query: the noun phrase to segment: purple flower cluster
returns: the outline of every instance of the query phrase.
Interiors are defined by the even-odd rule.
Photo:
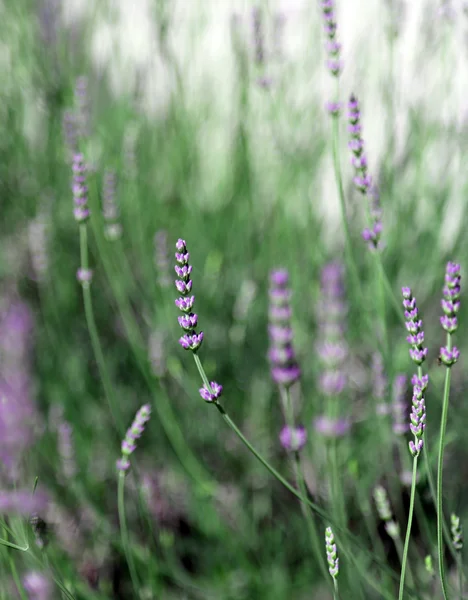
[[[329,572],[332,578],[335,579],[337,578],[339,571],[339,559],[337,556],[337,549],[333,532],[331,527],[327,527],[325,531],[325,541],[326,547],[327,561],[329,568]]]
[[[369,204],[369,215],[371,222],[370,227],[366,228],[362,231],[362,237],[368,244],[369,249],[373,250],[382,248],[381,236],[383,228],[382,221],[382,209],[381,209],[379,192],[376,186],[372,185],[368,192]]]
[[[104,234],[107,240],[113,241],[119,239],[122,234],[122,227],[119,221],[119,212],[116,200],[116,195],[117,179],[115,171],[111,169],[107,169],[104,173],[103,180],[103,188],[102,192],[103,202],[103,215],[105,223]]]
[[[88,189],[86,183],[86,166],[84,160],[84,156],[80,153],[78,153],[73,156],[73,163],[72,167],[73,173],[73,182],[72,186],[74,203],[75,206],[74,211],[75,220],[79,223],[85,222],[89,218],[90,212],[88,206]]]
[[[422,321],[418,316],[418,310],[416,304],[416,298],[412,296],[411,288],[407,287],[402,287],[403,302],[403,306],[405,310],[404,314],[406,321],[406,328],[408,333],[407,340],[411,347],[409,353],[412,360],[419,366],[426,360],[428,350],[424,346],[424,332],[422,328]]]
[[[269,359],[271,366],[271,374],[274,382],[286,388],[294,384],[300,377],[301,372],[296,360],[296,356],[293,346],[293,333],[291,325],[292,310],[290,305],[291,291],[288,286],[289,276],[286,270],[281,269],[272,271],[270,275],[270,286],[269,295],[270,299],[269,318],[269,334],[270,340]]]
[[[117,462],[117,468],[121,471],[126,471],[130,468],[129,456],[133,453],[136,448],[136,442],[141,436],[144,430],[146,422],[149,420],[151,412],[151,407],[147,404],[141,407],[137,413],[133,422],[124,439],[121,444],[122,456]]]
[[[29,600],[50,600],[53,596],[53,581],[43,573],[36,571],[30,571],[23,577],[23,586],[28,596]]]
[[[34,321],[27,305],[14,299],[2,298],[3,309],[0,314],[0,456],[0,479],[18,482],[24,465],[24,452],[35,443],[37,436],[42,430],[43,425],[35,403],[33,392],[32,345]]]
[[[211,381],[208,389],[206,384],[201,388],[199,390],[201,397],[207,402],[211,403],[216,402],[222,394],[223,386],[214,381]]]
[[[304,426],[300,425],[301,426],[291,427],[286,425],[282,429],[279,436],[280,442],[283,448],[288,451],[297,452],[303,448],[306,443],[307,439],[307,432]]]
[[[413,390],[412,409],[410,417],[410,429],[414,436],[414,442],[412,439],[409,443],[409,448],[413,457],[417,457],[422,449],[423,447],[423,439],[422,439],[425,427],[426,419],[426,414],[424,394],[423,389],[414,384]]]
[[[457,316],[460,305],[460,300],[459,300],[461,289],[460,283],[461,279],[460,270],[460,265],[455,263],[449,262],[446,268],[445,281],[445,285],[443,289],[443,297],[441,304],[444,314],[439,320],[443,328],[447,333],[447,346],[440,348],[440,359],[447,367],[451,367],[459,359],[459,351],[457,347],[451,345],[451,336],[456,330],[458,326]]]
[[[317,347],[318,356],[322,366],[322,372],[320,378],[320,388],[322,393],[327,396],[336,396],[342,392],[346,384],[347,379],[343,367],[348,355],[348,347],[344,338],[345,326],[345,317],[348,309],[344,300],[343,269],[341,264],[332,262],[326,265],[322,270],[321,283],[321,298],[319,306],[319,312],[321,340]]]
[[[348,128],[350,135],[349,147],[352,153],[352,157],[351,162],[355,172],[353,180],[356,188],[364,195],[369,197],[369,213],[371,221],[370,227],[365,229],[362,234],[364,240],[368,242],[370,249],[378,249],[383,226],[381,220],[382,214],[379,196],[377,188],[372,183],[372,179],[368,171],[368,165],[367,158],[364,152],[364,142],[362,136],[362,129],[360,111],[358,99],[352,94],[349,101],[348,108],[348,114],[349,124]]]
[[[347,306],[344,299],[343,268],[341,264],[333,262],[326,265],[322,270],[321,283],[321,296],[318,313],[321,340],[317,345],[318,357],[322,367],[319,382],[320,391],[327,397],[335,397],[342,393],[347,383],[347,377],[343,367],[348,356],[348,348],[344,335],[346,327],[345,319],[347,311]],[[327,437],[342,437],[350,430],[350,423],[348,419],[343,417],[338,418],[322,415],[314,419],[314,427],[317,432]]]
[[[176,244],[177,251],[175,254],[177,264],[175,268],[176,273],[179,278],[175,283],[177,290],[182,296],[175,301],[176,306],[184,314],[178,318],[179,325],[186,332],[179,340],[180,345],[185,349],[195,352],[199,349],[203,341],[203,332],[197,333],[195,330],[198,323],[198,316],[192,312],[195,298],[191,293],[192,287],[192,281],[190,278],[192,267],[189,263],[190,256],[187,249],[185,240],[179,239]]]
[[[340,58],[341,45],[336,38],[337,25],[336,21],[335,12],[334,0],[321,0],[321,4],[324,22],[324,28],[327,39],[326,45],[327,57],[327,67],[333,76],[338,77],[342,69],[343,64]]]

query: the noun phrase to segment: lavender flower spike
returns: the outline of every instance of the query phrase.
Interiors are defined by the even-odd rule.
[[[223,386],[213,381],[210,384],[210,389],[207,388],[206,384],[201,388],[200,388],[199,392],[202,398],[207,402],[216,402],[222,394]]]
[[[326,46],[327,58],[327,66],[330,72],[334,77],[338,77],[342,70],[343,63],[340,58],[341,44],[337,41],[336,36],[337,26],[335,14],[334,0],[322,0],[321,3],[325,33],[327,38]]]
[[[404,315],[406,320],[406,328],[408,332],[407,340],[411,347],[409,353],[412,360],[419,366],[426,360],[428,349],[424,347],[424,333],[422,329],[422,320],[418,318],[418,310],[416,304],[416,300],[412,295],[411,289],[408,287],[402,287],[403,302],[403,306],[405,309]]]
[[[413,457],[417,457],[420,453],[423,447],[423,435],[425,428],[426,417],[425,400],[421,388],[415,385],[413,389],[412,411],[410,417],[410,429],[414,436],[414,441],[409,441],[409,448]]]
[[[339,571],[339,559],[337,556],[337,549],[333,532],[331,527],[327,527],[325,531],[325,542],[326,546],[327,560],[329,567],[329,572],[332,578],[335,579],[337,578]]]
[[[149,420],[151,412],[150,405],[146,404],[139,409],[131,426],[128,430],[121,446],[122,456],[117,462],[117,468],[121,471],[126,471],[130,468],[129,456],[133,453],[136,448],[136,442],[138,438],[140,438],[144,430],[146,422]]]
[[[73,156],[73,163],[72,167],[73,171],[73,185],[72,185],[74,204],[75,205],[74,212],[75,219],[79,223],[83,223],[89,218],[90,212],[88,206],[88,189],[86,183],[86,166],[84,162],[84,157],[82,154],[78,153]]]
[[[306,443],[307,439],[307,431],[304,426],[291,427],[286,425],[282,429],[279,436],[282,447],[286,450],[294,452],[297,452],[303,448]]]
[[[294,384],[300,378],[300,369],[297,363],[293,345],[293,334],[291,326],[291,319],[292,313],[290,305],[291,292],[288,286],[289,275],[286,270],[281,269],[272,271],[270,275],[270,290],[269,329],[270,343],[269,358],[271,365],[271,374],[274,382],[286,388]]]
[[[447,333],[447,346],[440,348],[440,359],[447,367],[451,367],[459,359],[459,351],[455,346],[451,347],[451,335],[457,330],[458,326],[457,316],[460,305],[460,300],[459,300],[461,289],[460,283],[461,279],[460,270],[460,265],[455,263],[449,262],[446,267],[445,284],[443,291],[443,297],[441,304],[444,314],[440,319],[441,326]]]
[[[192,287],[192,283],[190,276],[192,268],[189,264],[189,260],[190,256],[187,249],[185,240],[179,239],[176,244],[177,251],[175,254],[177,264],[174,268],[179,279],[175,281],[176,289],[182,296],[175,301],[176,305],[184,314],[178,318],[179,324],[185,333],[179,340],[180,345],[185,349],[195,352],[199,349],[203,341],[203,332],[198,333],[195,331],[198,321],[198,316],[192,310],[195,298],[191,293]]]

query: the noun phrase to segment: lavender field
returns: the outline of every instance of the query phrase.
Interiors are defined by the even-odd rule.
[[[461,1],[349,0],[281,1],[170,0],[100,3],[18,0],[0,5],[0,197],[2,201],[0,283],[0,600],[256,600],[467,599],[463,530],[467,516],[466,375],[464,273],[468,258],[468,172],[465,167],[468,146],[468,6]]]

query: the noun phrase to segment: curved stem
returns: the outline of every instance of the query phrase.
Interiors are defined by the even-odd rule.
[[[125,430],[116,407],[112,383],[106,365],[104,356],[100,342],[95,319],[91,293],[90,282],[82,282],[83,298],[87,325],[89,332],[92,346],[98,367],[100,376],[102,380],[105,393],[114,423],[120,435],[123,437]],[[87,223],[80,223],[80,246],[81,268],[88,269]]]
[[[125,473],[121,470],[118,477],[118,511],[121,534],[122,544],[129,569],[131,579],[134,590],[137,597],[140,597],[138,580],[132,554],[130,553],[128,532],[125,513],[124,493],[125,481]]]
[[[411,489],[410,502],[407,527],[403,552],[401,569],[401,573],[399,591],[399,600],[403,600],[406,569],[408,554],[409,543],[411,535],[411,530],[413,517],[415,497],[417,476],[417,470],[418,456],[416,455],[413,460],[412,484]]]
[[[440,432],[438,461],[437,478],[437,530],[438,550],[439,572],[444,599],[448,600],[447,586],[444,563],[443,526],[443,501],[442,497],[443,489],[443,457],[447,420],[448,414],[451,374],[451,367],[447,367],[446,370],[443,401]],[[448,332],[447,337],[447,348],[451,350],[451,336]]]

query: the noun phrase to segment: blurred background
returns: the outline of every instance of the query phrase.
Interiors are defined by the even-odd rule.
[[[302,375],[290,391],[296,416],[309,435],[300,459],[309,496],[331,515],[340,510],[328,461],[331,446],[347,514],[343,525],[368,549],[355,558],[380,586],[384,571],[370,571],[369,553],[377,555],[399,574],[399,547],[382,523],[373,498],[375,486],[384,485],[404,536],[410,479],[406,437],[395,437],[388,405],[395,400],[397,377],[407,376],[398,401],[410,406],[412,366],[398,305],[403,284],[411,286],[424,320],[431,382],[428,397],[429,464],[435,467],[444,373],[436,361],[445,336],[438,323],[446,260],[467,263],[466,196],[468,9],[465,2],[378,0],[338,2],[335,9],[343,64],[338,93],[326,65],[321,5],[304,0],[245,2],[230,0],[143,0],[92,3],[74,0],[5,0],[0,6],[0,192],[2,216],[0,223],[0,430],[2,538],[28,551],[0,547],[0,598],[283,599],[330,598],[331,588],[309,543],[299,503],[246,449],[212,406],[200,398],[201,379],[191,355],[178,344],[174,257],[176,239],[185,238],[189,250],[196,309],[205,338],[199,354],[209,379],[224,385],[222,404],[252,443],[293,483],[298,475],[279,435],[284,423],[282,397],[270,374],[268,337],[270,271],[288,269],[295,351]],[[352,92],[359,96],[368,167],[380,191],[383,227],[381,260],[389,285],[382,299],[372,256],[361,236],[366,217],[365,204],[353,188],[345,105]],[[338,265],[346,356],[341,366],[348,382],[334,402],[346,426],[342,431],[318,424],[328,409],[320,347],[329,264]],[[444,490],[448,509],[464,517],[464,422],[464,309],[461,305],[460,361],[453,372]],[[117,470],[122,438],[141,405],[148,403],[152,412],[124,485],[129,550],[122,539],[117,498]],[[426,476],[422,469],[411,559],[423,569],[425,555],[435,556],[435,513]],[[338,147],[351,240],[361,296],[352,277],[332,154],[332,120],[324,105],[335,98],[342,102]],[[84,155],[91,217],[83,229],[73,217],[72,164],[77,151]],[[355,599],[351,547],[343,538],[343,591]],[[92,285],[76,282],[79,268],[92,269]],[[424,591],[437,594],[437,583],[423,574]],[[321,542],[326,521],[313,517]],[[365,583],[366,598],[385,596]],[[447,555],[451,583],[456,562]],[[388,353],[380,352],[385,331]],[[395,597],[393,579],[386,589]]]

